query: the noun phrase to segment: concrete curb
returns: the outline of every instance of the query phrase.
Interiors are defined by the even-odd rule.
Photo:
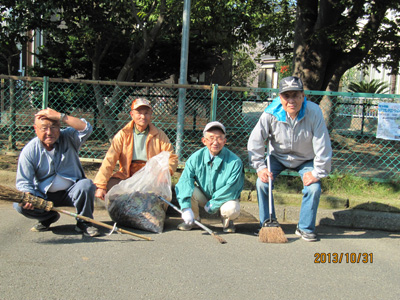
[[[319,224],[324,225],[344,227],[363,229],[370,229],[390,231],[400,231],[400,214],[396,213],[382,212],[351,209],[348,210],[336,211],[332,213],[333,217],[324,217],[319,220]]]
[[[383,212],[375,211],[370,211],[355,209],[346,209],[342,210],[332,209],[318,209],[316,224],[320,225],[341,227],[357,229],[368,229],[390,231],[400,231],[400,213]],[[297,223],[298,221],[300,211],[300,207],[277,205],[275,207],[277,220],[282,223]],[[241,216],[237,222],[259,222],[259,218],[258,203],[253,201],[241,201]],[[211,215],[201,212],[201,218],[215,219],[219,218],[219,214]],[[96,198],[95,209],[105,209],[104,203]],[[174,210],[169,208],[166,215],[179,216],[179,214]]]
[[[333,209],[318,209],[316,224],[321,225],[343,227],[357,229],[368,229],[390,231],[400,231],[400,213],[383,212],[375,211],[370,211],[354,209],[337,210]],[[300,207],[284,206],[277,205],[275,208],[276,212],[276,216],[279,222],[297,223],[298,221],[300,211]],[[254,216],[258,220],[259,220],[257,203],[249,202],[242,202],[241,205],[244,210]]]

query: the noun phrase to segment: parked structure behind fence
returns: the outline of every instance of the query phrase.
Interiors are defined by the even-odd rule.
[[[1,74],[1,106],[0,151],[18,153],[27,142],[35,136],[33,128],[34,114],[42,108],[49,107],[74,116],[84,118],[94,126],[94,132],[87,143],[81,148],[80,155],[83,161],[102,161],[109,146],[110,138],[130,120],[129,112],[132,100],[138,97],[147,97],[153,106],[153,123],[166,132],[175,147],[180,149],[179,158],[182,167],[191,153],[204,146],[201,142],[202,131],[206,123],[213,120],[221,121],[227,128],[228,133],[226,146],[241,157],[245,166],[249,169],[246,148],[249,135],[265,108],[278,94],[278,90],[274,89],[221,87],[214,85],[208,86],[113,82],[7,76]],[[331,138],[333,150],[333,172],[339,174],[351,174],[376,180],[395,181],[399,180],[400,157],[398,141],[377,139],[376,134],[378,115],[378,106],[379,102],[400,103],[400,95],[390,95],[364,94],[306,91],[307,99],[319,104],[324,113]],[[178,101],[179,88],[184,88],[186,92],[183,137],[178,148],[177,142]]]

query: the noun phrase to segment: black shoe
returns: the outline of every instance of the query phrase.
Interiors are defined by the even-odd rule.
[[[77,222],[76,226],[75,227],[75,231],[79,233],[83,233],[85,236],[96,237],[94,236],[99,236],[100,234],[97,228],[93,226],[91,226],[91,223],[85,222]]]
[[[296,228],[295,234],[302,237],[303,240],[311,242],[317,241],[317,235],[314,233],[313,232],[309,233],[303,231],[298,228]]]
[[[60,216],[61,215],[57,212],[54,216],[47,220],[39,222],[34,226],[31,229],[31,231],[36,232],[41,232],[49,230],[51,224],[56,222],[59,220]]]

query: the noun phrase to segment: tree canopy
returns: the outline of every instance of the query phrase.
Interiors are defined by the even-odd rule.
[[[300,0],[294,1],[286,0],[281,1],[271,1],[275,7],[273,14],[263,26],[277,25],[276,32],[272,35],[261,35],[263,40],[267,44],[265,52],[277,55],[293,53],[293,74],[302,78],[307,89],[314,90],[338,91],[339,82],[345,71],[359,64],[372,64],[376,66],[384,65],[394,74],[398,73],[400,54],[400,33],[399,20],[400,2],[396,0],[353,0]]]
[[[64,77],[68,74],[82,78],[103,79],[112,79],[120,81],[159,81],[179,73],[180,49],[182,26],[182,2],[167,0],[121,1],[53,0],[47,2],[48,10],[53,10],[53,15],[42,21],[41,27],[46,29],[47,41],[39,55],[43,65],[34,68],[37,75],[51,74]],[[224,59],[226,53],[233,53],[241,44],[254,44],[257,40],[257,28],[262,20],[263,12],[269,8],[260,0],[215,1],[207,0],[192,1],[190,32],[189,73],[199,73],[212,69]],[[64,28],[60,29],[60,21]],[[66,68],[60,68],[61,64]]]
[[[40,5],[31,1],[27,4],[22,1],[5,0],[0,2],[0,72],[12,75],[16,75],[18,71],[19,56],[25,45],[33,38],[26,33],[30,30],[35,29],[37,25],[33,17],[35,9]]]
[[[263,41],[265,54],[294,59],[289,69],[302,78],[307,89],[337,91],[341,77],[350,68],[362,64],[384,65],[393,74],[399,73],[400,47],[400,2],[396,0],[235,0],[224,1],[203,0],[192,0],[190,32],[189,73],[199,73],[212,69],[227,57],[238,57],[243,43],[251,48],[258,41]],[[0,35],[0,67],[4,69],[8,62],[22,51],[22,47],[30,37],[23,34],[33,28],[41,29],[45,34],[46,42],[39,55],[42,64],[36,66],[35,74],[59,77],[72,77],[129,81],[160,81],[179,73],[180,45],[182,26],[182,1],[166,0],[117,1],[61,0],[38,1],[30,0],[5,0],[0,4],[2,21]],[[241,78],[233,79],[229,82],[243,82]],[[239,74],[236,67],[235,75]]]

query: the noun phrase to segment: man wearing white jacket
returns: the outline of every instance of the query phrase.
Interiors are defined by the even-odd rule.
[[[262,225],[269,217],[268,179],[274,180],[284,169],[291,169],[297,171],[303,180],[303,198],[296,233],[307,241],[316,241],[315,224],[321,191],[320,179],[327,176],[331,169],[331,163],[332,151],[329,134],[320,107],[316,104],[306,100],[301,79],[297,77],[291,76],[282,79],[279,88],[279,96],[266,108],[252,132],[248,142],[249,163],[256,170],[258,177],[256,185],[259,208],[260,224]],[[265,155],[265,145],[269,145],[270,161],[270,168],[268,170]],[[275,217],[274,206],[272,216]]]

